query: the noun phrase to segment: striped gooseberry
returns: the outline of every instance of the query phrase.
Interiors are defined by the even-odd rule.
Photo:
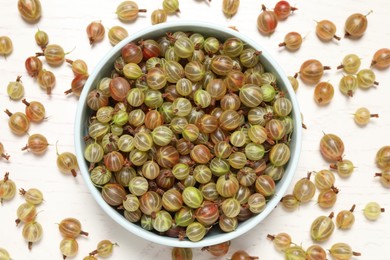
[[[27,150],[36,155],[38,155],[42,154],[46,151],[49,144],[45,136],[41,134],[33,134],[29,136],[28,139],[26,146],[22,148],[23,152],[25,150]]]
[[[378,219],[383,212],[385,212],[385,208],[383,208],[376,202],[368,202],[365,206],[363,210],[363,213],[365,217],[369,220],[374,221]]]
[[[370,69],[363,69],[359,71],[356,76],[357,78],[359,87],[366,89],[370,88],[370,87],[379,85],[379,84],[376,80],[375,82],[376,77],[375,73]]]
[[[318,105],[325,105],[329,103],[333,99],[334,93],[334,88],[332,84],[328,82],[320,82],[315,86],[314,93],[314,99]]]
[[[289,146],[283,143],[279,143],[272,146],[272,147],[269,154],[269,158],[272,164],[276,166],[282,166],[286,164],[289,161],[290,157],[290,150]]]
[[[329,250],[330,255],[335,258],[338,259],[350,259],[354,256],[361,256],[361,253],[352,251],[352,249],[349,244],[343,243],[334,243]]]
[[[52,91],[56,84],[56,77],[54,73],[48,70],[44,69],[40,70],[37,77],[38,85],[44,90],[45,90],[48,95],[51,95]]]
[[[171,253],[171,259],[174,260],[188,259],[192,259],[193,255],[192,250],[193,249],[189,248],[173,247]]]
[[[323,75],[324,71],[324,70],[328,70],[331,68],[328,66],[323,66],[321,62],[315,59],[310,59],[303,62],[301,66],[299,72],[300,77],[305,83],[310,84],[315,84],[319,82]]]
[[[39,0],[18,0],[18,10],[23,19],[30,23],[35,23],[40,19],[42,12],[41,8],[41,4]]]
[[[320,241],[320,242],[328,240],[333,233],[335,225],[333,221],[334,214],[332,211],[329,216],[320,216],[315,219],[312,223],[310,228],[310,232],[311,236],[314,241]]]
[[[276,235],[272,235],[268,234],[267,237],[269,239],[273,242],[274,247],[278,250],[283,251],[287,249],[287,248],[291,246],[292,242],[291,236],[289,234],[282,232],[283,233],[279,233]]]
[[[14,81],[9,82],[7,86],[7,93],[10,99],[15,100],[20,100],[24,95],[24,85],[23,85],[21,80],[21,76],[17,76],[17,79]]]
[[[318,194],[317,203],[320,207],[326,209],[326,208],[330,208],[334,206],[337,200],[338,189],[336,187],[332,187],[329,189],[323,190]]]
[[[14,181],[10,179],[9,178],[9,172],[4,173],[4,177],[1,181],[0,179],[0,204],[2,204],[4,200],[8,201],[14,198],[16,193],[16,186]]]
[[[311,172],[309,172],[306,177],[301,179],[295,183],[293,191],[293,194],[297,200],[301,203],[305,203],[310,201],[314,196],[316,191],[316,187],[314,183],[310,180],[311,174]]]
[[[335,162],[336,161],[341,161],[344,151],[344,144],[340,137],[334,134],[324,134],[320,141],[320,151],[322,155],[326,160]]]
[[[237,179],[234,175],[228,173],[219,177],[218,178],[216,185],[216,189],[220,196],[227,198],[232,197],[237,193],[239,187],[239,183]]]
[[[237,13],[239,7],[240,1],[241,0],[223,0],[222,5],[222,10],[225,15],[231,17]]]
[[[70,238],[66,237],[67,238],[63,238],[60,243],[60,250],[63,256],[63,259],[65,259],[68,257],[73,257],[77,254],[78,250],[78,243],[74,238]]]
[[[232,218],[227,216],[223,214],[222,214],[219,219],[218,221],[218,225],[220,229],[224,232],[232,232],[236,230],[238,225],[238,221],[237,217]]]
[[[163,9],[157,9],[153,11],[151,15],[151,21],[152,25],[158,24],[166,22],[167,18],[167,12]]]
[[[345,178],[351,176],[351,175],[354,171],[354,165],[352,161],[347,159],[342,159],[342,160],[330,165],[330,168],[336,170],[340,177]]]
[[[148,10],[144,9],[139,9],[137,3],[133,1],[123,1],[117,6],[116,13],[119,19],[124,22],[130,22],[135,20],[138,16],[140,12],[145,12]]]
[[[4,55],[2,56],[5,57],[11,54],[13,50],[13,44],[11,38],[10,38],[7,36],[0,36],[0,55]]]
[[[111,44],[112,45],[114,46],[124,39],[128,36],[128,32],[124,27],[120,26],[117,25],[110,28],[108,32],[108,37]]]
[[[351,37],[358,38],[362,36],[365,32],[367,28],[368,23],[367,19],[367,15],[368,15],[373,12],[371,11],[365,15],[359,13],[355,13],[351,15],[346,19],[344,28],[345,30],[345,37]]]
[[[25,67],[27,72],[30,76],[35,78],[36,77],[38,76],[40,70],[42,70],[43,65],[41,60],[38,57],[34,56],[29,56],[25,61]]]
[[[223,256],[227,254],[229,250],[231,243],[231,241],[227,241],[222,243],[209,246],[202,247],[201,249],[202,251],[206,251],[213,255],[214,256]]]
[[[295,32],[290,32],[285,35],[284,40],[283,42],[279,44],[279,47],[284,47],[291,51],[295,51],[299,49],[301,47],[302,43],[302,37],[299,33]]]
[[[375,158],[376,163],[379,168],[383,170],[384,169],[388,168],[389,165],[390,167],[390,146],[382,146],[377,152]]]
[[[27,223],[35,220],[37,214],[36,207],[35,205],[28,202],[21,204],[17,209],[16,216],[17,214],[17,218],[15,221],[16,225],[17,225],[22,222],[23,223]]]
[[[355,54],[347,54],[343,59],[341,63],[342,64],[338,66],[337,69],[343,69],[343,71],[349,74],[355,74],[358,70],[361,64],[361,59]]]
[[[22,135],[26,134],[30,126],[30,122],[26,115],[25,114],[20,112],[12,113],[7,109],[4,111],[9,117],[8,124],[10,129],[14,134],[18,135]]]
[[[379,69],[384,69],[390,66],[390,49],[386,48],[384,48],[377,50],[374,54],[371,62],[371,66],[376,68]]]
[[[102,41],[105,35],[105,28],[101,22],[102,21],[94,21],[87,25],[87,27],[86,30],[90,45],[92,45],[96,42],[98,42]]]
[[[31,250],[32,248],[33,243],[35,243],[41,240],[43,233],[43,229],[41,224],[34,220],[27,223],[23,226],[22,233],[23,238],[28,242],[28,249]]]
[[[356,110],[354,114],[354,121],[359,125],[363,125],[363,126],[368,124],[371,118],[375,117],[376,118],[380,117],[379,116],[378,114],[371,114],[369,110],[367,108],[363,107],[361,107]]]
[[[200,223],[206,227],[210,227],[211,226],[217,222],[220,216],[219,209],[219,207],[217,203],[209,201],[204,201],[200,207],[196,209],[194,215],[196,220]]]
[[[124,188],[120,185],[116,183],[108,183],[103,186],[103,187],[101,191],[101,194],[104,201],[108,204],[112,206],[117,206],[122,205],[123,202],[126,198],[126,192]]]
[[[258,175],[255,182],[255,190],[259,193],[263,195],[264,197],[268,197],[272,196],[275,192],[275,186],[276,186],[275,182],[270,176],[266,175]]]
[[[337,214],[335,222],[336,222],[336,226],[340,229],[350,229],[354,223],[355,222],[355,218],[353,212],[355,208],[355,204],[354,203],[350,210],[343,210],[341,211]]]
[[[316,30],[316,34],[320,40],[325,41],[329,41],[333,39],[340,40],[341,38],[335,34],[336,32],[336,25],[332,22],[328,20],[322,20],[319,22],[317,22]]]
[[[262,5],[262,11],[259,15],[257,19],[257,27],[259,31],[263,34],[267,35],[272,34],[275,30],[278,24],[278,19],[274,11],[272,11],[266,10],[266,9],[265,5]]]
[[[326,259],[326,254],[327,254],[325,250],[320,246],[315,244],[313,245],[312,245],[306,249],[306,254],[307,260],[314,260],[318,259],[318,260],[322,259]]]
[[[81,235],[86,236],[88,236],[88,232],[83,231],[81,227],[81,223],[78,219],[71,217],[67,217],[69,218],[62,219],[58,226],[60,234],[65,238],[65,237],[72,238],[76,238]]]
[[[284,0],[280,1],[279,1],[275,4],[274,9],[275,14],[278,20],[284,20],[288,18],[294,11],[298,10],[298,8],[294,7],[292,7],[288,1],[282,1]]]
[[[339,86],[340,91],[345,95],[350,96],[348,97],[353,97],[353,95],[357,89],[359,85],[359,83],[356,76],[352,75],[345,75],[340,79]]]
[[[186,235],[189,240],[193,242],[196,242],[201,240],[206,234],[208,230],[205,226],[198,222],[191,222],[186,228]]]

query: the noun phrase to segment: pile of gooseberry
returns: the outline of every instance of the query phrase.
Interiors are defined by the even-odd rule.
[[[283,176],[285,167],[290,157],[290,140],[293,129],[292,102],[279,88],[276,76],[266,71],[260,61],[261,51],[247,45],[238,38],[233,37],[223,40],[193,32],[187,33],[176,31],[157,38],[130,42],[124,46],[115,61],[110,75],[102,78],[87,97],[87,105],[92,110],[87,128],[84,156],[89,165],[90,179],[100,190],[104,201],[121,212],[128,221],[141,225],[144,229],[168,236],[186,238],[193,242],[201,240],[211,228],[226,232],[234,231],[239,223],[263,211],[268,200],[274,195],[276,184]]]

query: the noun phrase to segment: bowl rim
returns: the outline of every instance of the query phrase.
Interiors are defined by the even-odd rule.
[[[75,149],[80,171],[85,183],[95,200],[107,215],[124,228],[133,234],[146,240],[167,246],[192,248],[208,246],[225,242],[241,236],[262,222],[273,210],[284,195],[292,180],[296,171],[301,151],[302,137],[301,117],[298,102],[293,89],[283,69],[262,45],[249,37],[235,30],[210,22],[204,22],[193,20],[184,20],[180,21],[168,22],[147,27],[132,34],[120,42],[104,55],[98,63],[89,77],[80,96],[75,118],[74,135]],[[287,166],[288,168],[283,177],[283,183],[277,187],[278,190],[268,202],[263,212],[252,217],[246,221],[239,223],[237,230],[228,233],[224,233],[214,236],[205,236],[202,240],[195,242],[187,240],[180,241],[179,239],[159,235],[153,232],[142,229],[142,227],[128,221],[117,210],[110,206],[103,200],[99,191],[90,180],[88,169],[82,150],[83,141],[82,130],[85,126],[82,121],[84,112],[87,108],[86,101],[88,94],[93,88],[92,84],[99,75],[105,64],[125,46],[129,42],[142,38],[145,34],[149,34],[158,31],[171,31],[180,28],[197,28],[200,32],[204,30],[218,31],[228,37],[236,37],[241,39],[245,43],[262,51],[262,59],[267,60],[277,73],[293,106],[292,114],[294,125],[294,130],[293,135],[295,139],[294,149],[291,153],[291,156]]]

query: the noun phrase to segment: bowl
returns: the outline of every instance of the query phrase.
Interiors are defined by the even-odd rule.
[[[269,53],[259,43],[244,35],[232,29],[213,24],[196,21],[181,21],[154,25],[133,34],[112,48],[97,65],[87,81],[80,97],[76,115],[75,126],[75,147],[80,170],[88,189],[96,201],[106,214],[125,229],[134,234],[144,239],[163,245],[175,247],[186,247],[190,248],[207,246],[222,243],[240,236],[252,229],[266,218],[272,211],[281,199],[286,191],[293,178],[298,163],[301,146],[301,117],[294,91],[290,83],[283,70]],[[102,197],[99,189],[94,186],[90,179],[88,168],[89,166],[85,160],[83,154],[85,144],[83,137],[87,135],[87,129],[88,119],[91,112],[86,103],[88,93],[95,88],[100,79],[106,76],[109,76],[114,62],[117,57],[121,55],[121,50],[127,43],[141,39],[154,38],[165,35],[168,32],[180,31],[199,32],[206,36],[214,36],[221,40],[231,37],[235,37],[239,38],[248,45],[262,52],[260,60],[266,71],[272,72],[276,76],[279,88],[285,91],[287,97],[291,100],[293,107],[291,114],[294,122],[294,130],[291,137],[290,147],[291,157],[288,163],[285,167],[285,172],[281,180],[277,182],[275,195],[269,200],[264,210],[260,213],[245,221],[240,223],[235,231],[227,233],[216,231],[211,232],[198,242],[192,242],[186,239],[181,241],[176,238],[166,237],[150,231],[144,230],[140,225],[134,224],[125,219],[122,214],[105,202]]]

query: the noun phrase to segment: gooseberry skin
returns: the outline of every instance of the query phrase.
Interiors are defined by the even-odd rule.
[[[3,248],[0,248],[0,259],[7,260],[11,260],[11,258],[7,250]]]
[[[25,62],[25,67],[27,72],[30,76],[34,78],[38,76],[39,71],[42,70],[43,65],[41,60],[37,57],[36,56],[32,56],[28,58],[27,58]],[[1,50],[0,53],[1,55]]]
[[[62,65],[65,60],[65,53],[63,49],[60,45],[56,44],[50,44],[46,46],[43,53],[37,53],[37,56],[44,56],[47,63],[51,66],[56,67]]]
[[[267,11],[265,6],[263,4],[262,7],[262,11],[259,15],[257,19],[257,27],[259,31],[263,34],[267,35],[272,34],[275,30],[278,24],[278,20],[277,17],[273,11]]]
[[[361,64],[361,59],[355,54],[347,54],[343,59],[341,65],[338,66],[337,69],[343,69],[344,71],[345,72],[349,74],[354,74],[358,71]]]
[[[171,253],[171,259],[174,260],[191,260],[193,257],[192,249],[190,248],[173,247]]]
[[[345,75],[340,79],[339,86],[340,91],[345,95],[350,96],[348,97],[353,97],[353,95],[357,89],[359,85],[358,81],[356,76],[352,75]]]
[[[116,13],[119,19],[124,22],[129,22],[133,21],[138,17],[138,13],[141,12],[146,12],[146,9],[139,9],[137,3],[136,3],[133,1],[123,1],[117,6]]]
[[[290,32],[286,34],[284,38],[284,42],[280,43],[279,46],[280,47],[285,47],[289,50],[291,51],[295,51],[299,49],[301,47],[302,43],[302,37],[299,33],[295,32]]]
[[[22,76],[18,76],[16,80],[16,81],[9,82],[8,86],[7,87],[7,93],[11,100],[20,100],[24,95],[24,87],[20,79],[21,77]]]
[[[22,235],[27,242],[28,242],[28,247],[30,251],[32,248],[32,244],[39,241],[42,237],[43,233],[43,230],[41,224],[35,221],[30,221],[32,222],[25,223],[24,227],[23,225]]]
[[[163,9],[157,9],[153,11],[151,15],[151,21],[152,25],[158,24],[166,22],[167,18],[167,14],[165,10]]]
[[[352,256],[361,256],[361,254],[357,252],[352,251],[352,249],[348,244],[344,243],[335,243],[337,244],[333,244],[329,250],[330,255],[334,258],[338,260],[348,260],[352,258]]]
[[[18,3],[18,8],[19,12],[23,19],[30,23],[36,23],[39,19],[41,16],[41,4],[39,0],[19,0]]]
[[[291,245],[292,241],[291,237],[289,234],[282,232],[283,233],[279,233],[276,235],[272,235],[268,234],[267,237],[268,239],[272,240],[274,246],[277,250],[284,251]]]
[[[53,89],[56,83],[56,78],[54,73],[48,70],[42,69],[38,74],[37,79],[39,86],[43,89],[47,91],[45,92],[49,95],[51,95]]]
[[[368,124],[370,120],[370,118],[374,117],[378,117],[378,114],[371,114],[369,110],[366,108],[365,107],[361,107],[356,110],[354,116],[354,120],[358,125],[362,125],[363,126]]]
[[[326,134],[321,138],[320,145],[320,151],[322,155],[326,160],[335,162],[336,161],[341,161],[344,151],[344,144],[340,137],[334,134]]]
[[[227,254],[231,244],[231,241],[227,241],[222,243],[209,246],[202,247],[201,250],[203,251],[207,251],[214,256],[223,256]]]
[[[46,151],[49,144],[48,143],[46,137],[40,134],[34,134],[29,136],[28,141],[26,146],[21,149],[23,150],[27,150],[33,153],[34,154],[38,155],[42,154]]]
[[[9,160],[10,156],[6,153],[5,153],[4,149],[4,145],[0,142],[0,159],[3,158],[6,160]]]
[[[233,260],[253,260],[260,259],[256,256],[250,256],[246,251],[242,250],[239,250],[234,252],[230,259]]]
[[[323,20],[319,22],[318,21],[316,28],[316,34],[320,40],[325,41],[329,41],[333,39],[340,40],[341,38],[335,35],[336,29],[336,27],[334,23],[328,20]]]
[[[16,193],[16,187],[15,182],[9,179],[9,172],[6,172],[3,179],[1,180],[0,181],[0,203],[1,205],[4,200],[10,201],[9,200],[13,199]]]
[[[357,74],[358,85],[360,88],[367,89],[373,86],[376,86],[380,84],[376,81],[375,82],[376,77],[375,73],[370,69],[361,69]]]
[[[5,57],[12,53],[13,49],[13,44],[11,38],[10,38],[7,36],[0,36],[0,55],[3,55]]]
[[[319,82],[323,75],[324,70],[327,70],[331,68],[327,66],[323,66],[321,62],[317,60],[313,59],[308,59],[310,60],[307,60],[301,65],[299,73],[300,77],[305,83],[310,84],[315,84]]]
[[[275,5],[274,10],[275,14],[278,19],[279,20],[283,20],[287,19],[289,15],[297,9],[296,7],[291,7],[291,5],[286,1],[278,1]]]
[[[321,246],[317,245],[312,245],[306,249],[306,260],[326,260],[326,252]]]
[[[25,114],[20,112],[12,113],[7,109],[6,108],[5,113],[10,117],[8,123],[10,129],[14,134],[18,135],[22,135],[26,134],[30,126],[30,122],[26,115]]]
[[[389,165],[390,167],[390,146],[382,146],[377,152],[375,158],[376,163],[379,168],[383,170],[384,169],[388,168]]]
[[[375,52],[372,59],[371,66],[376,68],[379,69],[385,69],[389,67],[390,65],[390,49],[386,48],[382,48]]]
[[[105,28],[100,21],[96,21],[89,23],[86,29],[86,30],[90,45],[92,45],[96,42],[99,42],[103,40],[105,35]]]
[[[363,210],[363,213],[365,217],[369,220],[374,221],[378,219],[380,217],[381,213],[385,212],[385,209],[380,206],[377,202],[370,202],[366,204]]]
[[[177,0],[163,0],[162,7],[163,5],[163,9],[168,13],[166,14],[173,14],[177,12],[180,12],[179,5],[179,1]]]
[[[355,221],[355,218],[353,212],[355,208],[355,206],[354,204],[350,210],[343,210],[338,213],[336,217],[336,226],[340,229],[346,230],[351,228]]]
[[[328,82],[320,82],[315,86],[314,95],[314,99],[318,105],[325,105],[330,103],[333,98],[334,94],[334,88],[332,84]]]
[[[49,38],[47,33],[43,31],[38,29],[39,30],[35,33],[34,37],[37,44],[43,50],[47,45],[49,41]]]
[[[121,26],[114,26],[110,28],[108,32],[108,37],[111,44],[112,45],[114,46],[124,39],[128,36],[128,31],[124,28]]]
[[[328,240],[332,234],[334,230],[335,225],[333,221],[332,220],[333,216],[333,212],[328,216],[322,216],[318,217],[312,222],[310,230],[311,236],[314,241],[320,241],[320,242]]]
[[[17,218],[15,221],[15,222],[17,226],[20,222],[27,223],[33,221],[36,217],[37,213],[35,205],[34,205],[27,202],[20,205],[17,210]]]
[[[372,12],[371,10],[367,15],[364,15],[359,13],[355,13],[349,16],[346,21],[345,24],[345,37],[351,37],[358,38],[362,36],[365,32],[367,28],[368,22],[366,16]]]
[[[73,257],[77,254],[78,250],[78,242],[73,238],[63,238],[60,243],[60,250],[63,256],[63,259],[65,259],[68,257]]]
[[[224,14],[231,17],[232,16],[236,14],[238,10],[240,2],[240,0],[223,0],[222,6],[222,10]]]

